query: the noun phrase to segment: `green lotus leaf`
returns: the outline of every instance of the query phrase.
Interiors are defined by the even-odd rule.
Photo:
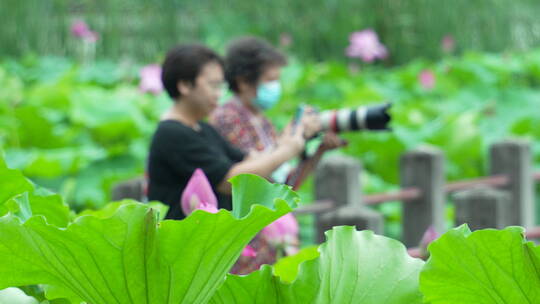
[[[523,236],[524,229],[520,227],[509,227],[503,230],[488,229],[471,232],[465,224],[447,232],[429,246],[430,258],[422,271],[420,280],[422,292],[425,296],[425,300],[431,304],[456,303],[496,304],[509,303],[540,303],[540,247],[526,241]]]
[[[291,284],[282,282],[279,277],[272,275],[271,266],[263,266],[262,269],[247,276],[228,275],[227,280],[210,301],[211,304],[225,303],[229,304],[240,303],[280,303],[305,303],[324,304],[328,303],[397,304],[401,303],[406,304],[422,303],[422,296],[418,287],[419,272],[425,262],[410,257],[401,243],[395,240],[374,234],[370,231],[356,231],[353,227],[341,226],[326,232],[327,241],[319,247],[319,257],[302,263],[297,277]]]

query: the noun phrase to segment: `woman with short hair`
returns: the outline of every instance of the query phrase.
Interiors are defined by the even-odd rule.
[[[204,46],[196,44],[176,46],[168,52],[162,67],[162,82],[173,103],[162,117],[152,138],[148,161],[148,199],[160,201],[168,205],[169,209],[166,219],[181,219],[185,217],[180,207],[181,195],[189,179],[197,168],[201,168],[210,181],[213,191],[217,194],[219,207],[231,210],[231,187],[227,180],[234,176],[243,173],[250,173],[269,178],[273,171],[289,160],[299,155],[304,147],[303,129],[301,125],[295,130],[288,128],[276,142],[276,148],[268,152],[249,157],[245,153],[234,147],[211,126],[203,121],[217,106],[224,83],[224,65],[222,59],[212,50]]]

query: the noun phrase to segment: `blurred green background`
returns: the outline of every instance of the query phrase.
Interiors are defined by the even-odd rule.
[[[278,0],[253,2],[244,0],[212,1],[188,0],[161,0],[153,1],[131,0],[1,0],[0,5],[0,42],[2,55],[19,56],[28,52],[66,56],[72,56],[77,47],[69,33],[69,27],[74,19],[83,18],[101,35],[97,52],[98,58],[117,59],[131,58],[137,61],[153,61],[174,43],[189,41],[201,41],[213,47],[220,48],[231,38],[248,33],[263,36],[278,45],[283,34],[290,35],[294,43],[288,49],[302,60],[321,61],[332,59],[342,60],[349,33],[359,29],[373,28],[392,54],[386,64],[404,63],[419,57],[435,59],[441,56],[440,41],[446,35],[451,34],[457,42],[458,50],[471,50],[497,52],[526,49],[536,45],[540,40],[540,2],[532,0],[478,0],[474,1],[458,0],[431,1],[427,0],[330,0],[295,1]]]
[[[344,135],[352,144],[338,152],[351,155],[364,163],[363,183],[366,194],[398,189],[399,154],[425,144],[437,146],[447,154],[447,179],[456,180],[481,176],[487,173],[487,150],[490,144],[509,137],[525,138],[531,141],[536,169],[540,170],[540,28],[540,1],[509,1],[345,0],[285,1],[281,0],[254,2],[242,0],[220,1],[71,1],[1,0],[0,5],[0,137],[0,147],[9,165],[20,170],[38,184],[61,193],[73,209],[99,208],[109,202],[113,183],[143,175],[149,140],[161,113],[171,103],[165,95],[140,91],[140,70],[145,65],[160,62],[169,47],[180,42],[202,42],[222,52],[229,40],[240,35],[252,34],[265,38],[288,55],[291,60],[282,77],[285,93],[277,108],[267,114],[279,126],[284,126],[301,102],[326,109],[358,106],[393,100],[393,131],[388,133],[366,132]],[[390,54],[386,59],[368,63],[345,55],[351,33],[371,28],[376,32]],[[400,238],[400,203],[389,203],[376,207],[386,216],[386,235]],[[94,43],[73,36],[71,26],[78,20],[84,20],[99,37]],[[305,202],[311,202],[311,184],[310,180],[300,191]],[[303,238],[308,245],[313,235],[303,228]],[[449,203],[448,216],[451,225],[452,208]],[[311,219],[301,218],[307,228]],[[445,47],[445,38],[452,43]]]

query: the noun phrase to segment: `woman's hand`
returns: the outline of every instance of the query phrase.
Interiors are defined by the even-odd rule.
[[[322,125],[321,127],[321,122],[318,113],[311,107],[305,107],[304,112],[301,119],[301,123],[300,123],[304,128],[304,132],[303,134],[305,139],[308,139],[314,136],[321,131]]]
[[[303,124],[294,125],[290,123],[285,129],[282,134],[278,140],[278,149],[285,149],[291,153],[291,157],[299,154],[303,151],[305,143],[305,139],[303,135],[305,131]]]

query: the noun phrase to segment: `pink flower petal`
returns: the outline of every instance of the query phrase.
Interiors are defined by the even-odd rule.
[[[262,237],[266,238],[269,242],[273,244],[290,245],[297,245],[298,241],[298,237],[299,227],[298,223],[294,216],[290,212],[272,223],[265,227],[261,232]]]
[[[419,77],[419,81],[422,87],[427,90],[433,89],[435,85],[436,81],[435,74],[430,70],[426,69],[421,71],[418,77]]]
[[[141,92],[148,92],[153,94],[157,94],[161,93],[163,89],[163,85],[161,79],[161,67],[156,64],[152,64],[144,67],[140,70],[140,81],[139,88]]]
[[[97,32],[90,30],[90,29],[86,22],[82,20],[77,20],[72,24],[71,29],[71,33],[76,37],[84,40],[85,41],[93,43],[97,41],[99,39],[99,35]]]
[[[420,243],[420,248],[427,248],[427,247],[430,243],[434,241],[440,236],[436,231],[433,226],[429,226],[427,230],[425,232]]]
[[[251,246],[247,245],[243,250],[241,254],[242,256],[249,257],[256,257],[257,253],[256,252]]]
[[[218,210],[215,206],[210,204],[202,203],[196,207],[197,210],[201,210],[205,211],[209,213],[217,213],[218,211]]]
[[[78,20],[74,22],[71,27],[71,32],[75,37],[82,38],[86,36],[90,31],[90,30],[87,24],[82,20]]]
[[[442,50],[446,53],[451,53],[454,51],[455,47],[455,39],[450,35],[445,35],[442,40],[441,45]]]
[[[206,176],[202,170],[198,168],[195,170],[182,194],[181,199],[181,204],[182,210],[186,216],[188,215],[196,209],[206,208],[206,210],[210,210],[210,208],[214,208],[216,211],[218,206],[217,199],[208,180]]]
[[[377,34],[371,29],[367,29],[362,31],[354,32],[350,35],[350,45],[346,48],[345,52],[348,57],[356,58],[360,58],[365,62],[372,62],[377,59],[383,59],[388,56],[388,52],[385,46],[379,42]]]
[[[284,250],[285,250],[286,255],[289,256],[297,254],[299,252],[299,248],[297,244],[293,245],[289,245],[285,246]]]

